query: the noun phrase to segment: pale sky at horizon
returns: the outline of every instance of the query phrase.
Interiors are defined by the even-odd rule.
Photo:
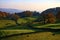
[[[60,7],[60,0],[0,0],[0,8],[10,8],[14,9],[27,10],[40,11],[41,11],[45,10],[49,8]]]

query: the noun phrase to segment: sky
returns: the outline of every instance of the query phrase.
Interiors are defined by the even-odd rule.
[[[22,10],[26,10],[37,11],[41,11],[45,10],[49,8],[60,7],[60,0],[0,0],[0,8],[9,8]]]

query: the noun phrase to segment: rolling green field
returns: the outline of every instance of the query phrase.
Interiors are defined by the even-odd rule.
[[[0,28],[4,28],[11,25],[16,25],[16,23],[14,21],[10,20],[0,20]]]
[[[19,25],[16,25],[15,21],[11,20],[0,20],[0,37],[3,37],[12,35],[16,34],[27,33],[27,34],[19,35],[13,36],[6,38],[8,37],[0,39],[3,40],[60,40],[60,32],[57,33],[59,34],[51,35],[54,33],[52,32],[36,32],[39,31],[38,29],[37,31],[34,29],[33,28],[47,28],[56,29],[60,29],[60,23],[50,24],[45,24],[45,25],[38,23],[32,24],[32,28],[31,28],[25,25],[26,23],[31,22],[36,19],[34,18],[30,18],[28,19],[24,18],[26,19],[22,18],[18,20]],[[31,33],[32,31],[33,33]],[[34,33],[35,31],[36,33]],[[28,33],[29,33],[30,34],[28,34]]]
[[[16,21],[10,20],[0,20],[0,29],[28,29],[30,28],[25,25],[29,22],[31,22],[37,18],[32,18],[26,19],[22,18],[18,20],[18,23],[21,24],[17,26],[15,22]],[[49,28],[60,29],[60,23],[50,24],[44,24],[37,23],[33,24],[30,24],[35,28]]]
[[[60,29],[60,23],[56,23],[58,24],[50,24],[42,25],[41,26],[39,25],[33,27],[37,28],[49,28],[56,29]]]
[[[9,36],[15,34],[27,33],[30,32],[36,32],[33,30],[0,30],[0,37]]]

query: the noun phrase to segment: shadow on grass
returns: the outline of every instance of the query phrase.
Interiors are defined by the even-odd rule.
[[[30,27],[18,25],[12,25],[10,26],[5,26],[5,28],[0,28],[0,30],[10,30],[8,29],[13,30],[18,29],[16,30],[23,29],[30,29]]]

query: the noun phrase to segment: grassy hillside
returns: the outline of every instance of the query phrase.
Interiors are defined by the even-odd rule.
[[[19,23],[19,25],[16,25],[15,21],[12,20],[0,20],[0,38],[1,38],[1,40],[60,40],[59,36],[60,37],[60,31],[57,32],[50,32],[49,30],[48,32],[44,31],[43,29],[41,31],[40,28],[51,28],[51,29],[60,29],[60,23],[55,23],[55,24],[42,24],[40,22],[35,22],[31,24],[32,21],[36,20],[36,18],[27,17],[27,18],[20,18],[20,19],[18,19],[18,23]],[[29,27],[28,23],[30,23],[31,26]],[[27,33],[26,35],[25,33]],[[21,34],[23,34],[22,36]],[[11,35],[13,35],[12,37]],[[43,32],[42,31],[43,30]],[[6,36],[8,36],[6,37]],[[38,29],[38,30],[37,30]],[[16,34],[16,35],[15,34]],[[15,35],[15,36],[14,35]],[[10,37],[9,36],[10,36]],[[2,37],[2,38],[1,37]]]
[[[12,20],[0,20],[0,28],[4,28],[8,26],[15,25],[17,24]]]
[[[29,22],[31,22],[36,19],[34,18],[25,19],[27,18],[22,18],[18,20],[19,25],[16,25],[15,21],[11,20],[0,20],[0,29],[29,29],[31,28],[27,26],[28,21]],[[34,28],[51,28],[60,29],[60,23],[50,24],[42,24],[38,22],[34,22],[34,23],[30,25]],[[30,19],[31,19],[31,20],[30,21]]]
[[[0,37],[10,36],[11,35],[18,34],[25,33],[32,32],[36,32],[33,30],[0,30]]]
[[[17,20],[19,25],[16,25],[15,21],[13,20],[0,20],[0,29],[29,29],[29,26],[28,28],[27,23],[31,22],[37,18],[26,17],[28,18],[21,18]]]
[[[40,33],[35,33],[22,35],[13,36],[1,39],[2,40],[60,40],[60,34],[52,35],[52,33],[50,32],[38,32]]]

